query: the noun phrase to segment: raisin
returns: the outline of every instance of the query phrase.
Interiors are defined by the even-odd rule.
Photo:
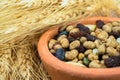
[[[96,26],[101,29],[102,29],[103,25],[105,25],[105,23],[101,20],[97,20],[96,22]]]
[[[76,38],[81,37],[86,35],[86,33],[82,31],[80,31],[78,32],[70,33],[70,36],[74,38]]]
[[[77,23],[77,26],[80,30],[81,31],[88,33],[90,33],[90,31],[88,27],[84,26],[84,25],[79,23],[78,25]]]
[[[64,49],[60,48],[61,49],[57,49],[55,53],[55,57],[56,57],[61,60],[63,61],[65,58],[65,54]]]
[[[83,53],[87,50],[86,49],[83,45],[82,43],[80,46],[75,48],[77,50],[78,50],[79,53]]]
[[[116,39],[119,37],[120,37],[120,32],[113,32],[113,31],[109,33],[109,35],[113,35]]]
[[[96,37],[89,34],[87,34],[86,37],[88,41],[95,41],[97,38]]]
[[[109,68],[112,67],[116,67],[120,66],[120,56],[114,56],[110,57],[106,59],[105,58],[104,64],[107,65],[105,66]]]
[[[68,37],[68,39],[70,43],[75,40],[76,40],[76,39],[72,37]]]

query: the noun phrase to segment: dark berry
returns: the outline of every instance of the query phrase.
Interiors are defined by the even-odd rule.
[[[80,31],[78,32],[70,33],[70,36],[74,38],[76,38],[81,37],[86,35],[86,33],[82,31]]]
[[[56,57],[59,59],[63,61],[65,58],[65,54],[64,49],[60,48],[61,49],[57,49],[55,54],[55,58]]]
[[[89,34],[87,34],[86,37],[88,41],[95,41],[97,38],[96,37]]]
[[[78,50],[79,53],[84,53],[86,49],[82,44],[80,46],[75,48],[77,50]]]
[[[68,35],[68,32],[67,31],[63,31],[59,33],[59,37],[61,35]]]
[[[108,34],[111,35],[112,35],[116,38],[120,37],[120,32],[113,32],[113,31]]]
[[[76,39],[72,37],[68,37],[68,39],[70,43],[75,40],[76,40]]]
[[[88,27],[84,26],[84,25],[79,23],[78,25],[77,23],[77,27],[81,30],[79,31],[83,31],[87,33],[90,33],[90,31]]]
[[[105,58],[104,64],[107,65],[105,66],[109,68],[112,67],[116,67],[120,66],[120,56],[114,56],[110,57],[106,59]]]
[[[105,23],[101,20],[97,20],[96,22],[96,26],[101,29],[102,29],[103,25],[105,25]]]

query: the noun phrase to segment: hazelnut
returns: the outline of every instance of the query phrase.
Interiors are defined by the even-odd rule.
[[[83,46],[88,49],[92,49],[95,48],[95,43],[91,41],[87,41],[83,43]]]

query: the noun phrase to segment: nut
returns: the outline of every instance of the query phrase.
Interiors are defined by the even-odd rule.
[[[49,51],[53,54],[55,54],[55,50],[53,49],[52,49]]]
[[[111,47],[117,47],[118,45],[118,43],[114,37],[115,36],[111,36],[107,39],[106,44],[106,46]]]
[[[101,45],[102,45],[102,42],[98,39],[96,40],[94,41],[96,42],[94,42],[97,48]]]
[[[90,62],[89,67],[90,68],[101,68],[101,64],[95,61],[91,61],[93,62]]]
[[[69,42],[67,38],[64,38],[60,40],[60,42],[63,48],[68,48],[69,46]]]
[[[112,26],[106,25],[104,25],[102,29],[107,32],[110,33],[112,30]]]
[[[68,32],[70,32],[74,27],[75,26],[71,26],[71,25],[67,27],[66,30]]]
[[[83,44],[85,41],[87,41],[87,38],[85,37],[81,37],[80,40]]]
[[[103,41],[107,41],[106,40],[108,37],[108,33],[105,31],[103,31],[97,35],[97,39],[98,38]]]
[[[95,36],[96,36],[96,33],[95,32],[91,32],[90,35]]]
[[[80,46],[80,42],[78,40],[74,40],[76,41],[71,42],[69,48],[70,50],[75,49],[75,48]]]
[[[78,53],[78,51],[77,50],[74,50],[70,51],[66,51],[65,54],[65,59],[68,60],[72,60],[77,57]]]
[[[92,51],[93,50],[90,49],[86,50],[84,54],[87,55],[88,55],[92,53]]]
[[[56,50],[61,48],[63,47],[59,44],[57,43],[53,45],[53,49]]]
[[[107,55],[103,55],[102,58],[104,60],[110,57]]]
[[[112,30],[114,32],[120,32],[120,26],[116,27],[113,27]]]
[[[80,60],[84,58],[86,56],[82,53],[81,52],[78,56],[78,60],[79,58]]]
[[[48,45],[49,49],[52,49],[54,44],[57,42],[55,39],[52,39],[50,40]]]
[[[60,40],[67,37],[66,35],[62,35],[58,37],[57,41],[61,41]]]
[[[117,49],[117,50],[120,54],[120,44],[119,44],[116,49]]]
[[[104,54],[106,49],[105,45],[103,44],[99,46],[98,49],[98,54]]]
[[[112,47],[107,47],[106,52],[107,52],[109,56],[118,56],[119,54],[117,51],[117,50]]]
[[[97,55],[93,53],[92,53],[88,55],[88,59],[92,61],[94,60],[98,60],[98,55]]]
[[[87,41],[83,43],[83,46],[88,49],[92,49],[95,48],[95,43],[91,41]]]

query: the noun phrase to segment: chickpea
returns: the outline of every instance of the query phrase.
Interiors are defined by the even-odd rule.
[[[98,55],[93,53],[92,53],[88,55],[88,59],[92,61],[95,60],[96,60],[98,59]]]
[[[75,26],[71,26],[71,25],[67,27],[66,30],[68,32],[70,32],[74,27]]]
[[[80,40],[83,44],[85,41],[87,41],[87,38],[85,37],[81,37]]]
[[[111,47],[117,47],[118,45],[118,43],[114,37],[115,36],[111,36],[107,39],[106,44],[106,46]]]
[[[94,41],[95,44],[97,48],[101,45],[102,45],[102,42],[101,41],[97,39],[97,40]]]
[[[86,56],[82,53],[81,52],[78,56],[78,60],[79,58],[80,60],[84,58]]]
[[[83,43],[83,46],[88,49],[92,49],[95,48],[95,43],[91,41],[87,41]]]
[[[67,37],[66,35],[62,35],[58,37],[57,41],[61,41],[60,40]]]
[[[106,40],[108,37],[109,36],[107,32],[105,31],[103,31],[97,35],[98,38],[103,41],[107,41]]]
[[[54,44],[57,42],[55,39],[52,39],[50,40],[48,45],[49,49],[52,49]]]
[[[112,26],[106,25],[104,25],[103,28],[103,30],[109,33],[112,31]]]
[[[90,62],[89,67],[90,68],[101,68],[101,64],[95,61],[91,61],[93,62]]]
[[[74,50],[70,51],[66,51],[65,54],[65,59],[68,60],[72,60],[77,57],[78,53],[78,51],[77,50]]]
[[[90,49],[86,50],[84,54],[87,55],[88,55],[92,53],[92,51],[93,50]]]
[[[103,44],[99,46],[98,49],[98,54],[104,54],[106,49],[105,45]]]
[[[106,52],[107,52],[109,56],[115,56],[119,55],[119,51],[118,53],[117,50],[112,47],[107,47]]]
[[[104,60],[110,57],[107,55],[103,55],[102,58]]]
[[[68,48],[69,46],[69,42],[67,38],[64,38],[60,40],[60,42],[63,48]]]
[[[79,46],[80,46],[80,42],[78,40],[74,40],[76,41],[71,42],[69,48],[70,50],[74,49]]]

